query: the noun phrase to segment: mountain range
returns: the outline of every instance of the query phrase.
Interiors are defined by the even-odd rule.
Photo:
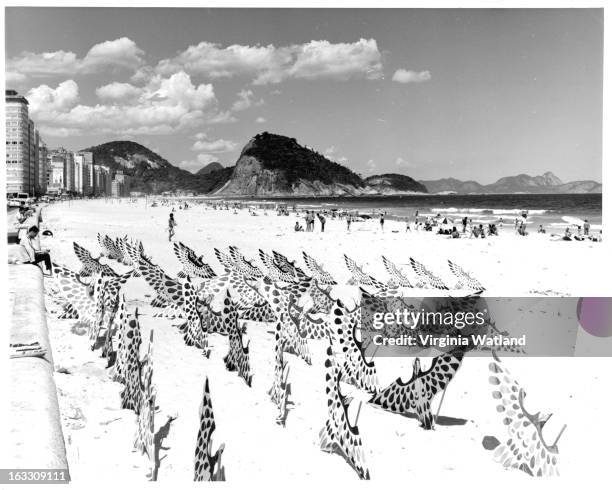
[[[175,192],[190,192],[223,196],[355,196],[392,195],[418,193],[456,193],[460,194],[517,193],[602,193],[601,183],[591,181],[577,181],[564,183],[551,172],[534,177],[524,174],[503,178],[492,184],[483,185],[475,181],[463,181],[451,178],[435,180],[417,181],[406,175],[390,173],[363,178],[348,168],[330,160],[318,152],[299,144],[295,138],[264,132],[252,138],[244,147],[235,165],[226,167],[217,162],[212,162],[194,173],[175,166],[153,151],[137,143],[129,141],[113,141],[82,150],[92,152],[96,164],[105,165],[115,172],[120,170],[131,177],[131,190],[150,193]]]
[[[602,184],[591,180],[574,181],[565,183],[551,172],[546,172],[541,176],[531,176],[523,174],[501,178],[492,184],[484,185],[472,180],[464,181],[452,178],[433,180],[418,181],[425,186],[430,193],[485,194],[540,193],[602,193]]]

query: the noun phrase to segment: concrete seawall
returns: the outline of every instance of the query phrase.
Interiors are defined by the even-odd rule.
[[[8,460],[3,462],[4,468],[33,469],[68,469],[68,465],[61,423],[56,387],[53,375],[54,367],[47,326],[43,276],[40,268],[33,265],[9,265],[8,270],[10,344],[23,343],[27,344],[37,341],[48,351],[44,357],[30,357],[10,359],[9,364],[10,389],[9,394],[9,421]]]

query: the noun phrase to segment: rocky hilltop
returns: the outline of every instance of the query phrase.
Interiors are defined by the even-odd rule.
[[[426,186],[430,193],[482,194],[539,193],[543,194],[560,193],[602,193],[602,187],[600,183],[589,180],[564,183],[553,172],[547,172],[539,176],[530,176],[526,174],[521,174],[514,176],[504,177],[491,184],[483,185],[475,181],[463,181],[451,178],[423,181],[419,182]]]
[[[91,151],[96,165],[108,166],[113,174],[120,171],[131,177],[131,185],[130,190],[150,193],[173,192],[185,192],[208,193],[216,190],[225,184],[234,168],[221,168],[202,175],[195,175],[188,171],[174,166],[161,156],[144,146],[132,141],[113,141],[87,148],[81,151]]]
[[[251,139],[243,149],[236,163],[234,171],[228,183],[217,193],[223,195],[264,196],[354,196],[384,194],[395,194],[409,192],[427,192],[425,188],[409,177],[396,174],[388,174],[384,176],[375,176],[365,180],[349,169],[327,158],[316,151],[302,146],[293,138],[264,132]]]
[[[428,189],[424,185],[405,175],[391,173],[389,174],[376,175],[365,178],[365,183],[369,186],[377,190],[381,194],[414,193],[414,192],[427,193]]]
[[[194,173],[197,175],[203,175],[216,171],[221,170],[224,168],[222,164],[218,162],[211,162],[196,172]]]

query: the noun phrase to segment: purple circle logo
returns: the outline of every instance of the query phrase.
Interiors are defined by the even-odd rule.
[[[612,298],[608,297],[587,297],[579,299],[577,307],[577,314],[578,320],[582,328],[591,335],[599,337],[612,337]]]

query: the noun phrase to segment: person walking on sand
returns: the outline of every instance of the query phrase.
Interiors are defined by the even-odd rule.
[[[169,241],[172,241],[172,239],[175,234],[174,228],[176,227],[176,222],[174,218],[174,214],[170,213],[169,217],[168,226],[169,237]]]
[[[351,224],[351,222],[352,220],[350,215],[347,215],[347,231],[350,232]]]
[[[321,224],[321,232],[324,232],[326,220],[324,216],[320,213],[319,212],[317,216]]]
[[[384,223],[385,219],[384,214],[381,213],[380,216],[380,223],[381,231],[384,231]]]

